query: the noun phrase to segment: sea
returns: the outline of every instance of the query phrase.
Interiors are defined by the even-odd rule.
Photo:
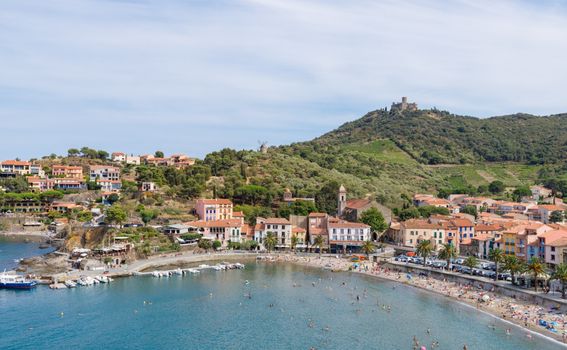
[[[434,294],[404,285],[346,272],[337,273],[305,267],[244,260],[246,269],[224,271],[206,270],[199,274],[157,278],[149,276],[118,278],[111,283],[63,290],[51,290],[44,286],[28,291],[0,290],[0,349],[307,349],[414,349],[414,338],[429,350],[433,342],[438,342],[436,349],[476,349],[482,350],[559,349],[563,346],[538,336],[528,338],[525,331],[471,308]],[[506,334],[506,328],[511,328],[511,334]],[[0,249],[7,250],[4,243]]]
[[[46,254],[55,250],[52,246],[44,249],[39,249],[40,243],[34,242],[20,242],[0,236],[0,271],[15,269],[18,265],[18,260],[24,258],[28,258],[44,254]]]

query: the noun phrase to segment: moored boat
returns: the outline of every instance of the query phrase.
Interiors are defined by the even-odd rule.
[[[13,274],[8,274],[4,273],[0,274],[0,289],[22,289],[24,290],[31,289],[37,286],[37,281],[33,280],[27,280],[24,276]]]

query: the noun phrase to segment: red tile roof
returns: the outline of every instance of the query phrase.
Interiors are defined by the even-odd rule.
[[[217,205],[215,204],[224,205],[230,205],[233,203],[228,199],[198,199],[197,202],[202,203],[206,205]]]

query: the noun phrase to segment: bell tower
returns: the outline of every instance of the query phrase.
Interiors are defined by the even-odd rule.
[[[343,215],[346,208],[346,204],[347,192],[344,186],[342,185],[341,185],[338,192],[338,199],[337,214],[340,218]]]

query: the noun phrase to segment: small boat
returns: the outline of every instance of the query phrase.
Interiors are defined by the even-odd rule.
[[[180,275],[184,274],[183,273],[183,271],[179,268],[178,268],[172,272],[175,274]]]
[[[152,274],[153,277],[159,277],[157,278],[161,277],[161,273],[157,271],[153,271]]]
[[[209,268],[210,266],[206,264],[202,264],[197,267],[201,268]]]
[[[200,271],[196,269],[188,269],[188,272],[194,274],[200,273]]]
[[[237,269],[241,269],[245,268],[245,265],[240,263],[236,263],[233,265],[235,265]]]
[[[86,286],[90,286],[94,284],[95,284],[95,280],[91,277],[87,276],[85,276],[80,279],[80,280],[85,283],[82,285]]]
[[[77,287],[77,283],[76,283],[71,280],[66,280],[64,284],[69,288],[73,288]]]
[[[221,271],[222,269],[220,266],[216,265],[217,266],[213,266],[212,268],[217,271]]]
[[[96,276],[95,279],[102,283],[108,283],[109,281],[107,277],[105,276]]]
[[[27,280],[24,276],[13,274],[6,274],[5,272],[0,275],[0,289],[22,289],[26,290],[34,288],[37,286],[37,281],[33,280]]]

